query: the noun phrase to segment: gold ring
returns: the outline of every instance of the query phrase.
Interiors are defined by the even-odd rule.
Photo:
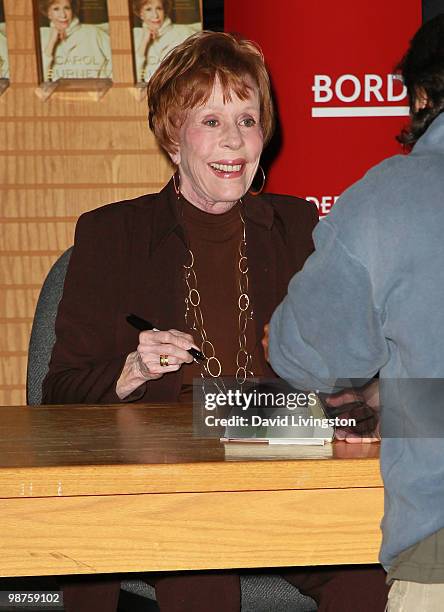
[[[168,359],[168,355],[160,355],[160,366],[165,367],[169,365]]]

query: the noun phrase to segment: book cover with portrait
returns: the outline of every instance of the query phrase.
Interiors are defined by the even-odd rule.
[[[133,60],[136,83],[141,86],[146,84],[168,52],[194,34],[202,29],[202,8],[200,0],[129,0],[132,25]]]
[[[7,40],[5,17],[3,0],[0,0],[0,80],[9,80],[10,77],[9,72],[9,60]]]
[[[37,28],[39,47],[39,60],[40,80],[43,84],[75,80],[112,79],[112,65],[107,4],[106,0],[34,0],[34,8],[37,19]]]

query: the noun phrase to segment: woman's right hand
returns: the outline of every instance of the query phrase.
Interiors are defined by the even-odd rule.
[[[191,335],[174,329],[166,331],[155,331],[153,330],[141,332],[139,336],[139,344],[137,348],[138,358],[140,366],[140,370],[146,380],[152,380],[161,378],[165,373],[177,371],[183,363],[191,363],[193,359],[192,355],[187,350],[193,346],[197,348]],[[161,365],[160,355],[167,356],[168,365]]]
[[[155,41],[159,36],[159,28],[151,28],[147,29],[145,37],[147,43],[151,41]]]
[[[153,30],[148,28],[144,32],[144,34],[137,49],[136,50],[136,54],[141,57],[146,58],[147,48],[150,43],[155,41],[158,37],[158,30]]]
[[[66,39],[66,33],[65,29],[62,30],[55,27],[51,29],[51,35],[48,41],[47,45],[45,49],[45,53],[48,57],[52,57],[54,54],[55,48],[60,41]]]
[[[139,344],[136,350],[128,355],[123,369],[116,386],[116,392],[121,400],[126,397],[146,381],[159,379],[165,374],[179,370],[183,363],[192,363],[193,357],[187,350],[192,347],[197,348],[192,335],[173,329],[166,331],[144,331],[139,334]],[[161,355],[167,361],[168,365],[161,365]]]

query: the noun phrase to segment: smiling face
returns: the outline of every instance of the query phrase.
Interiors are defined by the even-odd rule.
[[[71,4],[69,1],[63,0],[57,0],[50,4],[48,8],[48,18],[50,21],[57,29],[62,30],[68,28],[74,16]]]
[[[250,96],[243,101],[232,92],[232,99],[224,103],[222,87],[217,79],[208,101],[203,105],[190,110],[179,132],[178,139],[179,145],[177,151],[171,155],[173,162],[178,166],[180,175],[180,188],[185,198],[195,206],[213,214],[220,214],[228,210],[248,191],[257,169],[263,146],[263,135],[260,123],[260,105],[258,89],[248,77],[246,81],[249,86]]]
[[[139,16],[142,21],[148,28],[153,30],[158,29],[161,27],[165,19],[165,11],[162,0],[150,0],[141,7]]]

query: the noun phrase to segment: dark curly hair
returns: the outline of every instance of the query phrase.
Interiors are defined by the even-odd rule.
[[[398,140],[408,148],[411,148],[427,129],[433,121],[444,109],[444,12],[422,25],[411,41],[409,49],[397,67],[402,76],[408,92],[411,115],[410,125],[398,136]],[[426,102],[424,109],[419,106],[422,101]]]

